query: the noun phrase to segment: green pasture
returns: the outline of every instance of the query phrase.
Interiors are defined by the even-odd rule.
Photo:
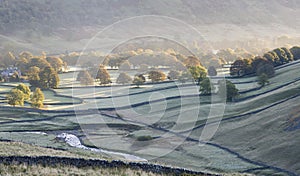
[[[298,94],[300,86],[299,81],[279,89],[241,102],[222,104],[221,98],[216,95],[210,96],[197,96],[168,99],[170,97],[189,95],[199,93],[197,86],[169,88],[177,84],[173,82],[164,84],[144,85],[139,88],[134,88],[130,86],[123,86],[80,88],[66,88],[53,91],[44,91],[46,104],[51,104],[44,107],[49,110],[84,110],[100,108],[113,108],[129,106],[125,108],[119,109],[115,112],[101,112],[114,115],[115,119],[102,114],[94,114],[80,113],[76,115],[71,115],[67,113],[34,113],[18,111],[1,110],[0,115],[0,140],[12,140],[41,146],[58,148],[70,151],[75,150],[84,153],[89,152],[77,149],[73,149],[65,144],[54,140],[57,134],[63,132],[69,132],[77,135],[86,146],[96,146],[108,150],[132,154],[158,162],[172,163],[172,165],[203,171],[211,171],[219,173],[228,172],[239,172],[258,167],[240,159],[235,155],[216,147],[208,145],[201,145],[195,142],[185,141],[185,135],[198,140],[204,128],[196,128],[206,123],[209,115],[215,108],[224,106],[224,112],[215,116],[210,117],[211,122],[222,119],[220,134],[214,140],[224,142],[223,133],[230,133],[230,126],[226,127],[232,121],[236,122],[239,127],[236,131],[242,134],[243,124],[247,127],[249,121],[242,119],[249,119],[250,115],[226,122],[227,118],[251,112],[268,106],[274,103]],[[294,65],[287,68],[283,68],[277,71],[275,77],[270,79],[270,84],[261,89],[240,95],[240,98],[251,96],[271,90],[279,86],[299,78],[298,65]],[[60,74],[62,87],[68,87],[74,85],[73,73]],[[258,87],[257,82],[236,84],[239,90],[248,90]],[[0,84],[0,97],[11,89],[5,85],[15,86],[13,83]],[[230,79],[234,82],[247,82],[257,80],[256,76],[250,78]],[[83,104],[65,105],[50,105],[56,103],[79,103],[80,101],[71,97],[72,96],[84,99]],[[268,111],[263,111],[262,117],[267,117],[270,122],[272,114],[268,115]],[[263,169],[255,173],[274,173],[273,170]],[[47,132],[47,135],[26,132],[40,132]],[[237,147],[237,150],[243,153],[248,152]],[[138,140],[147,136],[147,140]],[[130,107],[130,105],[140,104],[135,107]],[[104,98],[113,95],[113,98]],[[256,160],[260,158],[252,158]],[[60,95],[70,96],[66,97]]]

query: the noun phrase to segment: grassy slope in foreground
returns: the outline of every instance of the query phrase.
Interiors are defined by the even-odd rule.
[[[106,175],[108,176],[113,175],[120,176],[120,175],[124,176],[128,175],[129,176],[163,176],[174,175],[174,173],[153,173],[148,171],[144,171],[140,168],[122,167],[105,167],[99,166],[77,167],[72,165],[59,163],[60,164],[50,165],[38,164],[34,164],[20,163],[14,163],[8,164],[1,161],[0,164],[0,175]],[[40,147],[23,143],[17,142],[0,142],[0,148],[2,149],[0,152],[0,157],[19,156],[39,157],[43,156],[60,157],[89,159],[96,159],[90,156],[77,153]],[[183,175],[187,176],[192,174],[181,173],[177,175]],[[232,174],[235,175],[242,175],[240,174]],[[199,175],[204,175],[202,174],[196,174]]]
[[[26,175],[125,175],[150,175],[148,176],[155,175],[161,175],[159,174],[148,173],[137,169],[136,170],[132,170],[128,168],[114,168],[88,167],[80,168],[73,166],[67,166],[59,165],[56,167],[51,166],[35,165],[31,165],[23,164],[19,165],[15,163],[10,164],[12,165],[0,164],[0,175],[17,175],[21,174]],[[17,142],[0,142],[0,156],[40,156],[63,157],[75,158],[94,159],[104,159],[102,158],[97,158],[86,155],[83,153],[79,154],[79,153],[53,149],[40,147],[28,144]]]

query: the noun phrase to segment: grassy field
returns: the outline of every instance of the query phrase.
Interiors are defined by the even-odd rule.
[[[79,149],[75,149],[63,142],[57,142],[56,135],[62,132],[67,132],[78,136],[83,144],[87,146],[95,146],[103,149],[136,155],[157,163],[168,164],[200,171],[219,173],[227,173],[250,171],[255,174],[262,175],[273,173],[286,175],[286,172],[277,171],[272,168],[264,168],[261,164],[256,164],[240,158],[237,154],[231,153],[219,147],[211,145],[199,145],[199,142],[187,141],[187,136],[195,140],[199,140],[208,117],[213,121],[223,119],[217,132],[217,136],[213,137],[212,141],[225,146],[255,161],[262,161],[273,166],[299,172],[296,158],[291,167],[284,164],[293,161],[280,155],[282,158],[275,157],[267,158],[270,154],[267,145],[263,144],[266,139],[270,140],[267,135],[253,136],[254,132],[245,133],[254,129],[264,132],[270,136],[280,137],[280,140],[272,142],[273,146],[286,146],[278,142],[286,142],[286,139],[299,138],[294,132],[283,132],[288,126],[285,119],[278,120],[277,124],[273,123],[272,117],[280,114],[271,108],[280,107],[280,104],[265,110],[257,111],[279,101],[299,94],[299,82],[274,90],[273,89],[299,78],[299,64],[277,70],[275,78],[270,79],[271,83],[264,88],[241,95],[241,98],[272,90],[268,93],[236,103],[218,104],[221,100],[218,96],[199,96],[181,97],[179,96],[198,94],[198,86],[176,87],[176,83],[145,85],[138,89],[129,86],[119,87],[107,87],[63,89],[56,89],[58,96],[53,91],[45,91],[46,103],[58,103],[57,105],[47,105],[48,110],[78,110],[77,114],[50,112],[38,113],[19,111],[0,110],[0,140],[9,140],[21,142],[43,147],[52,147],[65,150],[75,156],[79,153],[85,157],[102,157],[110,159],[122,159],[115,156],[104,154],[97,154]],[[232,79],[233,82],[241,82],[237,85],[240,90],[249,90],[256,87],[257,83],[246,83],[256,80],[255,76],[250,78]],[[72,83],[72,76],[69,72],[61,77],[63,83],[67,86]],[[73,99],[69,97],[62,97],[58,95],[71,96],[84,99],[82,104],[68,105],[58,105],[62,103],[78,103],[78,99]],[[78,112],[80,110],[113,108],[124,107],[115,111],[110,110]],[[6,85],[0,85],[0,94],[6,92],[10,87]],[[56,173],[55,168],[39,168],[40,166],[34,166],[31,171],[38,169],[49,169]],[[278,128],[275,132],[265,131],[270,126]],[[92,173],[99,171],[92,168],[82,171]],[[124,170],[117,173],[131,175]],[[211,113],[219,107],[220,113]],[[274,153],[280,153],[280,149],[274,149]],[[257,143],[252,152],[253,144],[249,141]],[[239,118],[240,114],[250,114]],[[46,132],[46,134],[32,133],[34,132]],[[256,146],[264,146],[264,151]],[[69,168],[72,174],[75,168]],[[292,146],[299,145],[294,141]],[[233,140],[232,144],[225,142]],[[273,163],[274,158],[279,161]],[[63,168],[59,172],[65,173]],[[248,138],[252,136],[254,141]],[[233,117],[237,118],[226,121]],[[110,171],[104,172],[109,175]],[[225,108],[223,113],[221,107]],[[261,137],[261,141],[256,139]],[[16,151],[16,155],[21,154]],[[258,130],[261,126],[265,127]],[[246,138],[249,142],[242,139]],[[145,138],[148,140],[139,140]]]
[[[5,164],[0,164],[0,175],[28,175],[32,176],[37,175],[107,175],[118,176],[122,175],[139,176],[143,175],[148,176],[152,176],[167,175],[169,174],[155,174],[150,172],[146,172],[139,169],[134,170],[129,168],[114,168],[92,167],[87,167],[79,168],[74,166],[66,165],[47,166],[43,165],[33,165],[13,163],[9,165]],[[39,147],[35,145],[17,142],[0,142],[0,156],[34,156],[32,157],[41,156],[64,157],[73,158],[96,159],[100,159],[111,160],[107,157],[103,156],[85,152],[79,151],[67,151],[48,148]]]
[[[86,175],[95,176],[99,175],[112,176],[162,176],[167,174],[157,174],[146,172],[139,170],[126,169],[118,168],[110,168],[112,169],[99,167],[97,168],[93,167],[79,168],[72,166],[66,166],[64,165],[52,167],[48,166],[36,165],[31,165],[29,166],[24,164],[20,165],[14,164],[16,165],[6,165],[0,164],[0,174],[3,175],[22,175],[27,176],[46,175],[50,176],[61,175]]]
[[[296,120],[300,115],[298,110],[300,106],[299,98],[295,98],[272,108],[267,111],[265,111],[243,118],[234,120],[221,124],[213,140],[214,141],[229,147],[240,153],[242,153],[247,157],[277,166],[281,168],[285,168],[295,173],[300,173],[299,158],[297,157],[299,153],[299,144],[300,135],[296,128],[290,128],[294,130],[286,130],[292,126],[299,126],[298,120]]]
[[[70,165],[64,164],[57,164],[54,166],[48,166],[40,164],[21,164],[17,163],[5,164],[0,163],[0,175],[28,175],[32,176],[37,175],[99,175],[118,176],[122,175],[135,176],[170,176],[174,174],[159,174],[141,170],[141,169],[121,167],[104,167],[98,166],[82,167],[78,167]],[[37,147],[39,146],[24,143],[16,142],[0,142],[1,151],[0,152],[0,156],[28,156],[32,157],[49,156],[55,157],[74,158],[92,159],[111,160],[111,159],[101,155],[97,156],[90,153],[79,151],[70,151],[60,150],[49,148]],[[237,174],[223,174],[226,175],[231,175],[242,176],[242,175],[246,176],[246,174]],[[193,174],[184,174],[186,176]]]

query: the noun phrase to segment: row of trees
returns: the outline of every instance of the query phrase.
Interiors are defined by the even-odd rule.
[[[0,56],[0,67],[4,68],[9,67],[17,67],[21,70],[22,74],[23,75],[27,75],[29,68],[35,66],[40,68],[40,69],[51,66],[56,72],[61,72],[67,67],[66,62],[64,62],[61,58],[57,57],[50,56],[48,57],[45,52],[38,56],[34,56],[32,53],[25,51],[16,56],[13,52],[9,52],[3,56]]]
[[[263,87],[264,86],[269,83],[269,78],[274,76],[275,72],[275,71],[274,67],[282,65],[295,60],[299,60],[300,58],[300,47],[296,46],[293,47],[289,49],[288,49],[284,47],[280,48],[277,48],[271,51],[266,52],[263,56],[258,56],[253,58],[245,59],[241,60],[241,59],[235,61],[230,69],[230,74],[232,75],[243,76],[249,74],[255,73],[258,77],[258,84]]]
[[[59,81],[58,73],[64,71],[62,70],[66,67],[66,63],[61,60],[60,58],[56,57],[47,57],[45,53],[44,54],[43,52],[41,56],[34,56],[29,52],[23,52],[16,56],[13,53],[9,52],[4,57],[0,57],[1,63],[1,67],[5,68],[8,67],[16,67],[20,69],[21,75],[17,75],[19,79],[22,75],[23,78],[28,80],[32,87],[38,87],[44,89],[53,88],[57,88]]]
[[[148,75],[148,79],[149,79],[153,82],[157,82],[166,80],[167,78],[170,80],[179,80],[183,83],[189,80],[193,79],[198,82],[200,81],[207,76],[207,72],[205,68],[200,65],[196,66],[189,66],[187,70],[184,71],[172,70],[167,75],[161,71],[154,69],[150,69],[148,72],[145,68],[146,72],[138,74],[139,75]],[[81,71],[77,76],[77,80],[78,82],[79,80],[82,85],[93,85],[95,81],[100,83],[98,84],[103,85],[112,83],[110,75],[103,65],[100,65],[98,69],[96,75],[94,69]],[[127,73],[123,72],[117,77],[116,83],[121,84],[125,84],[132,83],[133,80]]]
[[[41,89],[57,88],[59,84],[60,78],[59,80],[58,74],[52,67],[48,66],[42,69],[36,66],[34,66],[29,68],[27,75],[28,80],[31,86],[36,87],[43,88]]]
[[[12,89],[11,90],[7,95],[8,104],[14,106],[18,105],[19,106],[24,106],[24,102],[26,101],[30,103],[32,107],[37,108],[41,108],[43,107],[44,95],[40,88],[36,88],[34,92],[32,94],[30,89],[27,85],[23,84],[19,84],[18,86]]]
[[[187,56],[187,53],[183,54],[182,52],[176,51],[174,49],[160,50],[142,49],[140,48],[135,50],[129,50],[123,51],[105,56],[100,53],[93,52],[87,53],[81,55],[78,53],[72,53],[65,55],[61,55],[61,58],[70,65],[75,65],[77,64],[87,68],[101,63],[106,66],[110,66],[112,68],[119,69],[123,71],[127,70],[131,68],[141,67],[142,65],[146,65],[149,67],[165,66],[173,69],[181,67],[187,65],[186,61],[192,57],[196,58],[196,62],[200,62],[200,57],[204,64],[203,64],[207,69],[209,66],[213,66],[218,69],[223,64],[227,62],[219,56],[215,54],[211,53],[207,54],[200,53],[196,53],[197,57],[191,56],[190,52]]]
[[[182,69],[174,70],[169,71],[168,76],[161,71],[157,70],[150,70],[145,73],[152,82],[157,82],[166,80],[167,78],[170,80],[177,80],[183,83],[188,82],[186,81],[192,80],[196,81],[200,86],[200,92],[203,94],[209,94],[215,89],[214,86],[211,86],[207,71],[196,57],[189,57],[184,60],[186,70]],[[97,74],[89,73],[94,70],[82,71],[78,74],[77,79],[81,84],[86,85],[90,85],[94,84],[94,80],[90,74],[94,74],[96,81],[99,81],[100,85],[107,84],[111,83],[111,79],[109,74],[103,65],[100,65],[98,69]],[[121,84],[128,84],[133,83],[138,87],[145,83],[146,79],[143,74],[139,74],[135,75],[133,79],[125,72],[119,73],[116,83]],[[220,83],[220,87],[226,87],[227,93],[227,99],[231,101],[235,97],[239,94],[234,84],[227,80],[224,84]],[[222,89],[218,89],[220,94],[225,94]],[[215,69],[210,72],[215,72],[212,74],[216,75],[216,71]],[[131,69],[128,66],[127,69]],[[148,70],[148,66],[147,68],[144,70]]]
[[[110,84],[112,82],[109,74],[105,68],[104,67],[100,67],[96,77],[95,80],[94,80],[89,72],[85,70],[86,71],[81,71],[77,76],[77,81],[81,81],[79,82],[83,85],[93,85],[95,81],[100,83],[100,85]],[[132,79],[127,73],[123,72],[121,73],[120,73],[116,81],[116,83],[121,84],[128,84],[133,83],[137,85],[139,85],[143,84],[146,80],[146,78],[142,75],[144,74],[138,74]],[[152,82],[156,82],[163,81],[166,79],[166,75],[162,72],[157,70],[153,70],[148,73],[148,78],[151,79]]]
[[[254,73],[259,76],[263,74],[265,74],[269,77],[270,77],[274,76],[275,70],[274,72],[274,67],[279,66],[292,61],[300,59],[300,47],[295,46],[290,49],[284,48],[286,47],[278,48],[277,48],[271,51],[267,52],[262,56],[258,56],[251,58],[243,59],[239,59],[235,61],[232,65],[230,69],[230,74],[232,75],[243,76],[245,75]]]

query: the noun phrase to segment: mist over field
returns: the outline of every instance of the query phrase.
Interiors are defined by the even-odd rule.
[[[300,176],[300,100],[300,17],[300,0],[110,0],[0,0],[0,175],[144,175],[155,176],[188,175],[260,175]]]
[[[299,40],[299,34],[297,31],[300,25],[300,21],[297,17],[300,12],[300,7],[297,0],[291,0],[287,1],[281,0],[267,1],[255,0],[251,1],[245,0],[232,0],[228,1],[214,0],[176,0],[172,1],[166,0],[156,0],[152,1],[140,0],[113,1],[107,0],[101,0],[97,1],[89,0],[76,0],[70,1],[48,0],[2,0],[0,3],[0,12],[1,16],[0,23],[0,28],[1,40],[5,45],[28,48],[33,51],[47,50],[52,52],[70,50],[78,50],[82,49],[89,39],[106,27],[113,24],[118,21],[138,16],[149,15],[153,15],[164,16],[180,20],[196,28],[205,40],[209,41],[217,49],[222,48],[235,47],[241,43],[252,43],[258,47],[261,47],[262,43],[265,48],[272,48],[281,45],[287,45],[286,41],[292,44]],[[154,24],[158,29],[161,24]],[[187,26],[180,25],[179,28]]]

